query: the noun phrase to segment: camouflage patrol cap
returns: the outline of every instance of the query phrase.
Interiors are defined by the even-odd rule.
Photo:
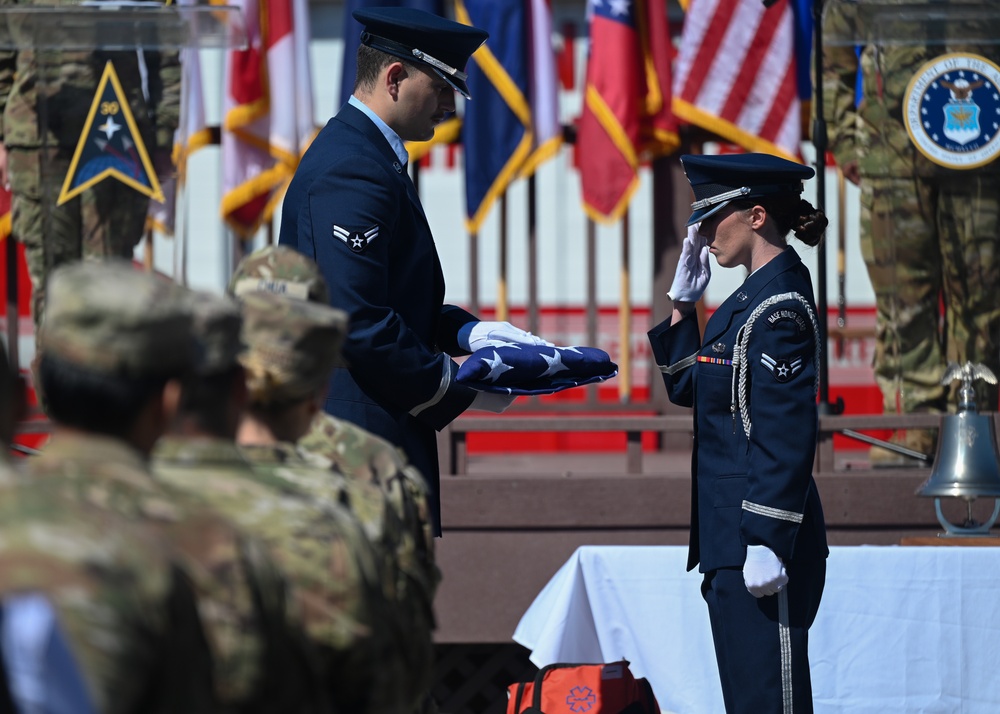
[[[247,347],[240,360],[247,372],[247,383],[252,404],[273,404],[299,400],[312,395],[326,384],[334,367],[341,365],[340,349],[347,330],[347,314],[341,310],[266,292],[249,292],[242,297],[243,317],[243,340]]]
[[[237,267],[229,283],[228,292],[239,298],[249,292],[263,291],[286,295],[295,298],[325,304],[329,303],[329,291],[325,280],[317,264],[310,258],[287,246],[278,245],[264,247],[243,258]]]
[[[193,322],[193,330],[198,351],[196,370],[199,375],[208,375],[222,373],[238,364],[238,358],[244,347],[241,336],[242,316],[239,305],[232,298],[205,292],[192,292],[189,296]]]
[[[47,301],[38,341],[42,353],[97,372],[127,376],[179,375],[193,366],[195,354],[191,317],[184,290],[171,282],[136,269],[130,261],[119,259],[84,261],[60,267],[50,275],[47,286]]]

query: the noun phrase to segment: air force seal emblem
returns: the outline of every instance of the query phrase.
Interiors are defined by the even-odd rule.
[[[379,231],[378,224],[367,229],[356,230],[344,227],[334,224],[332,227],[332,234],[347,245],[353,253],[363,253],[368,246],[374,239],[378,237]]]
[[[917,149],[933,162],[951,169],[970,169],[982,166],[994,160],[1000,151],[1000,67],[982,56],[964,53],[941,55],[923,65],[911,80],[904,96],[905,123],[910,137]]]

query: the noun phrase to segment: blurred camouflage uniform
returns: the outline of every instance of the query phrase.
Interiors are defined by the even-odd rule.
[[[303,620],[308,637],[322,652],[321,676],[338,712],[373,712],[368,699],[372,692],[392,689],[384,663],[389,642],[384,633],[388,604],[384,597],[377,555],[356,519],[339,504],[321,506],[297,491],[291,483],[251,467],[230,438],[168,436],[161,439],[154,453],[153,470],[158,479],[192,496],[231,519],[266,545],[290,581],[294,607]],[[199,377],[224,374],[238,366],[237,356],[241,349],[239,308],[231,300],[198,294],[195,304],[195,327],[201,346]]]
[[[996,47],[972,46],[962,40],[969,28],[929,23],[927,33],[939,35],[925,44],[912,44],[913,22],[877,28],[881,35],[906,42],[864,45],[858,54],[851,40],[862,36],[871,23],[853,14],[859,8],[840,2],[829,4],[823,24],[825,40],[823,92],[831,149],[840,167],[856,161],[861,179],[861,249],[876,297],[877,318],[874,363],[876,379],[882,393],[885,413],[954,410],[954,401],[940,384],[947,362],[982,362],[995,372],[1000,366],[1000,257],[997,253],[1000,236],[1000,161],[976,169],[960,171],[937,165],[922,154],[911,141],[904,122],[904,102],[909,83],[925,63],[951,51],[973,52],[998,61]],[[979,409],[997,409],[997,389],[981,382],[977,385]],[[927,452],[933,443],[924,432],[918,432],[906,441],[914,448]],[[856,100],[857,71],[862,73],[862,96]]]
[[[415,468],[406,464],[405,457],[394,445],[358,426],[320,411],[311,429],[297,444],[300,450],[329,461],[337,471],[354,480],[378,485],[405,529],[397,557],[410,582],[404,585],[407,599],[418,598],[423,602],[427,620],[420,625],[430,632],[434,627],[432,604],[441,575],[434,558],[434,545],[426,482]],[[229,291],[238,296],[253,291],[268,291],[325,305],[329,302],[329,292],[323,276],[315,262],[298,252],[285,246],[268,246],[244,258],[238,266],[230,282]]]
[[[62,497],[53,488],[14,476],[5,464],[0,467],[0,596],[32,592],[44,594],[54,607],[65,630],[94,707],[103,714],[131,714],[217,711],[211,672],[211,659],[197,610],[194,592],[188,577],[173,564],[167,549],[144,528],[137,528],[116,517]]]
[[[325,508],[343,506],[357,519],[378,554],[383,593],[391,605],[384,629],[391,639],[389,646],[390,655],[382,666],[390,673],[391,691],[378,692],[373,708],[380,711],[413,711],[429,690],[434,658],[430,631],[423,626],[428,614],[415,618],[415,606],[423,607],[423,601],[414,594],[397,556],[408,534],[378,485],[348,478],[324,460],[309,458],[292,443],[279,443],[241,444],[241,451],[259,473],[282,480]],[[242,295],[244,315],[244,340],[248,349],[240,358],[246,371],[251,410],[298,403],[321,394],[331,371],[340,358],[340,345],[346,332],[346,315],[339,310],[266,292],[249,292]]]
[[[122,519],[147,532],[166,546],[195,587],[199,612],[211,652],[216,694],[222,708],[243,712],[321,712],[326,702],[316,702],[315,663],[287,609],[285,581],[259,542],[246,537],[231,524],[186,495],[156,483],[150,474],[147,456],[128,441],[77,425],[63,429],[56,414],[54,434],[40,454],[26,463],[27,479],[44,485],[112,519]],[[125,260],[76,263],[57,269],[50,278],[46,316],[38,338],[45,360],[57,361],[95,378],[169,379],[192,368],[196,354],[189,309],[179,288],[152,275],[136,271]],[[58,385],[45,384],[53,410],[58,402]]]
[[[12,197],[12,235],[24,244],[27,264],[33,287],[32,313],[37,327],[44,302],[44,281],[54,267],[86,257],[116,256],[130,258],[143,233],[150,198],[113,177],[105,178],[59,207],[56,203],[107,62],[113,63],[142,140],[152,159],[159,165],[168,162],[179,117],[181,75],[178,52],[146,51],[74,51],[21,49],[0,51],[0,142],[7,147]],[[66,1],[0,0],[0,8],[80,4]],[[19,30],[11,22],[11,33],[16,39]]]

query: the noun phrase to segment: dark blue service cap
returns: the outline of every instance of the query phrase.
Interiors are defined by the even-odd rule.
[[[691,205],[692,213],[686,222],[688,226],[701,221],[717,212],[735,200],[791,193],[800,194],[803,190],[803,181],[812,178],[816,172],[807,166],[769,154],[746,153],[717,156],[695,155],[681,155],[682,166],[693,190],[695,200]]]
[[[362,44],[433,70],[466,98],[471,99],[466,82],[467,76],[464,70],[470,57],[488,39],[488,33],[477,28],[455,22],[425,11],[404,7],[376,7],[356,10],[351,14],[364,28],[361,35]]]

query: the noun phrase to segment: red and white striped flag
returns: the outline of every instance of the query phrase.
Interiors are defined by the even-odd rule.
[[[249,237],[265,222],[270,221],[301,156],[316,132],[313,114],[312,88],[308,49],[310,34],[307,0],[241,0],[238,4],[242,7],[247,26],[249,49],[231,52],[227,61],[225,111],[222,137],[223,185],[222,214],[228,225],[240,236]]]
[[[688,0],[679,55],[675,64],[673,99],[673,112],[679,119],[709,130],[749,150],[779,155],[800,161],[801,119],[796,70],[794,14],[789,0],[781,0],[768,9],[758,0]]]
[[[578,125],[576,153],[580,176],[584,210],[591,219],[610,224],[621,219],[639,182],[638,172],[641,161],[670,154],[679,144],[670,102],[670,42],[665,0],[604,1],[590,0],[589,10],[590,42],[584,105]]]

